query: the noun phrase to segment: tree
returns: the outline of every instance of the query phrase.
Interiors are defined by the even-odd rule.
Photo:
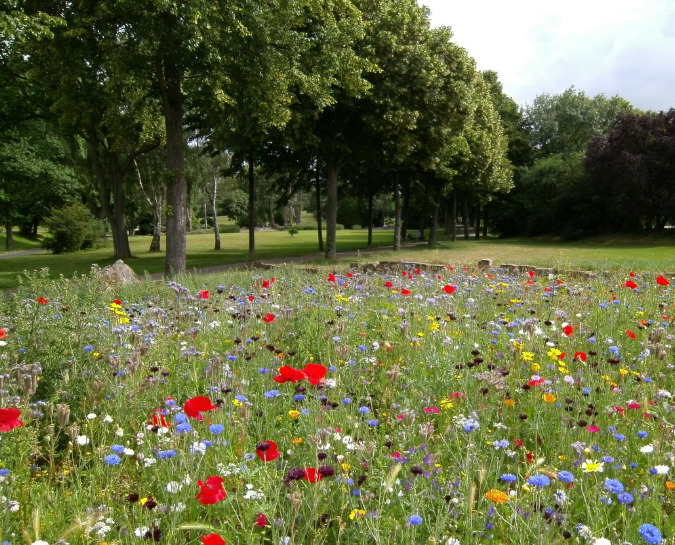
[[[618,96],[608,98],[602,94],[591,97],[571,86],[561,94],[543,94],[536,97],[532,105],[528,106],[525,111],[526,121],[530,128],[531,143],[536,157],[544,157],[550,154],[583,152],[591,138],[608,133],[618,113],[634,111],[629,102]]]
[[[590,187],[598,205],[596,209],[601,229],[608,232],[629,229],[645,229],[660,232],[667,222],[675,220],[675,108],[667,112],[642,114],[626,113],[619,115],[610,133],[594,139],[589,143],[584,164],[590,178]]]

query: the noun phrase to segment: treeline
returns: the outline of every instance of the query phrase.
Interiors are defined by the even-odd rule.
[[[620,166],[610,168],[608,154],[623,154],[614,144],[586,146],[593,137],[608,137],[618,115],[630,113],[638,120],[660,119],[659,115],[637,114],[622,98],[588,97],[573,88],[558,96],[543,95],[524,111],[505,94],[495,72],[479,72],[467,52],[452,42],[451,29],[430,27],[427,9],[412,0],[329,0],[322,2],[167,0],[90,2],[83,0],[33,0],[3,3],[0,12],[0,214],[9,236],[13,224],[34,232],[54,210],[78,200],[108,222],[117,258],[130,256],[128,233],[137,224],[151,225],[154,251],[159,249],[161,232],[166,231],[166,274],[185,270],[186,234],[195,215],[211,220],[217,248],[221,247],[216,216],[224,211],[249,229],[249,256],[255,256],[255,224],[276,222],[282,206],[296,211],[313,207],[318,224],[319,245],[332,258],[338,222],[373,226],[377,221],[394,226],[393,247],[398,249],[407,229],[430,229],[429,242],[435,243],[439,224],[451,232],[459,218],[504,234],[571,233],[608,228],[607,223],[582,224],[580,218],[600,194],[611,211],[630,209],[620,228],[663,224],[667,211],[651,219],[606,194]],[[663,179],[639,158],[630,171],[658,185]],[[665,141],[650,152],[657,158],[669,144]],[[645,120],[644,131],[658,130]]]

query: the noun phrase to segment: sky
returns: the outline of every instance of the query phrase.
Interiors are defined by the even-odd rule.
[[[505,93],[523,107],[532,103],[535,97],[544,93],[558,94],[572,86],[590,96],[603,94],[609,97],[618,95],[639,109],[659,111],[675,107],[675,0],[569,0],[562,2],[539,0],[418,0],[430,9],[432,26],[450,26],[453,32],[453,41],[467,50],[476,61],[479,70],[493,70],[497,72]]]

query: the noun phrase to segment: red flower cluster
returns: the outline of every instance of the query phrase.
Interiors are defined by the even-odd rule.
[[[274,441],[268,440],[260,442],[256,446],[256,454],[261,460],[266,462],[271,461],[279,457],[281,454],[278,450],[277,444]]]
[[[43,297],[39,297],[37,300],[38,303],[41,304],[45,305],[48,304],[48,300],[47,299]]]
[[[183,407],[185,414],[189,417],[195,418],[198,420],[204,420],[200,413],[207,411],[216,409],[217,407],[211,403],[211,401],[208,397],[202,396],[197,396],[187,401],[186,402]]]
[[[296,383],[306,378],[310,384],[315,385],[324,381],[324,377],[327,371],[326,367],[320,364],[311,363],[306,365],[303,369],[296,369],[290,366],[284,366],[279,369],[280,375],[273,377],[273,380],[278,383],[282,383],[289,382]]]
[[[23,426],[23,422],[18,419],[21,413],[20,409],[12,408],[7,408],[5,409],[0,409],[0,432],[8,432],[17,427]]]
[[[205,536],[201,536],[201,538],[203,545],[225,545],[225,541],[220,535],[212,533]]]
[[[669,285],[669,281],[662,275],[661,275],[656,278],[657,285],[658,284],[662,286],[667,286]]]
[[[209,291],[207,290],[200,290],[200,298],[203,299],[209,299]]]
[[[198,480],[197,484],[201,489],[199,493],[195,498],[200,500],[200,503],[204,505],[213,504],[220,502],[227,496],[222,484],[225,480],[219,476],[212,476],[207,478],[205,484],[202,480]]]
[[[264,322],[269,323],[274,322],[276,317],[275,315],[271,313],[267,313],[262,319]]]

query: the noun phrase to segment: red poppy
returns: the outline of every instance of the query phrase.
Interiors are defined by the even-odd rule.
[[[317,482],[323,478],[323,475],[316,470],[316,468],[307,468],[304,470],[305,474],[304,479],[312,483]]]
[[[269,323],[274,322],[276,317],[274,314],[268,313],[262,318],[264,322]]]
[[[261,460],[266,462],[271,461],[279,457],[282,454],[278,451],[276,443],[270,440],[269,440],[258,443],[256,446],[256,454]]]
[[[573,359],[576,360],[578,359],[579,360],[583,362],[586,362],[587,360],[587,354],[583,352],[576,352]]]
[[[171,423],[167,422],[164,415],[160,413],[158,409],[152,416],[152,421],[148,423],[151,426],[155,426],[165,428],[171,428]]]
[[[392,282],[388,281],[385,282],[385,287],[390,288],[394,287],[393,286]]]
[[[212,533],[205,536],[201,536],[201,538],[203,545],[225,545],[225,541],[220,535]]]
[[[528,274],[531,278],[535,276],[535,272],[533,271],[528,271]]]
[[[557,281],[556,281],[558,285],[563,285],[564,283],[564,281],[558,279]]]
[[[563,329],[563,333],[568,337],[572,335],[573,331],[573,326],[572,326],[568,324]]]
[[[114,300],[113,299],[113,303],[121,306],[122,302],[121,304],[121,300],[116,300],[118,299]]]
[[[526,458],[528,463],[532,463],[534,459],[534,454],[532,451],[528,451],[526,454]]]
[[[330,273],[327,280],[330,282],[335,282],[336,280],[336,279],[333,273]]]
[[[445,285],[442,290],[446,293],[450,294],[454,293],[455,289],[453,286],[449,285]]]
[[[402,276],[406,276],[409,274],[405,271],[402,271]]]
[[[669,285],[669,281],[663,276],[661,275],[656,278],[657,285],[658,284],[662,286],[667,286]]]
[[[637,284],[631,280],[629,280],[625,282],[624,286],[629,288],[631,289],[635,289],[637,288]]]
[[[528,385],[532,387],[535,387],[540,385],[544,383],[546,381],[542,378],[540,378],[536,380],[532,380],[528,381]]]
[[[415,268],[415,273],[419,275],[420,273],[421,275],[421,269],[417,268],[416,270]]]
[[[218,408],[210,402],[212,401],[208,397],[202,396],[197,396],[185,402],[183,409],[187,416],[201,420],[203,419],[201,412],[212,410]]]
[[[18,419],[21,413],[20,409],[12,408],[6,408],[4,409],[0,409],[0,432],[8,432],[17,427],[23,426],[23,422]]]
[[[641,405],[637,403],[630,403],[625,406],[629,409],[640,409],[641,407]]]
[[[636,276],[634,272],[630,272],[629,275],[629,276],[634,277]]]
[[[514,446],[521,447],[523,446],[523,441],[520,439],[514,439],[513,442]]]
[[[350,272],[348,272],[347,275],[348,278],[352,278],[353,276],[354,275]]]
[[[404,288],[402,289],[401,290],[401,294],[404,295],[410,295],[410,290]]]
[[[258,527],[263,528],[267,526],[268,524],[268,520],[266,516],[262,513],[259,513],[256,519],[255,523]]]
[[[6,336],[6,331],[4,329],[0,329],[0,339],[4,339]]]
[[[208,299],[209,297],[209,291],[207,290],[200,290],[200,298],[203,299]]]
[[[212,476],[207,478],[205,484],[202,480],[198,480],[197,484],[201,489],[199,493],[195,498],[200,500],[200,503],[204,505],[217,503],[225,499],[226,493],[222,485],[224,479],[219,476]]]
[[[304,372],[300,370],[294,368],[290,366],[282,366],[279,370],[280,375],[273,377],[273,380],[278,383],[284,383],[289,381],[293,383],[297,383],[307,377]]]
[[[270,282],[266,280],[265,279],[262,283],[262,287],[265,288],[269,288],[270,286]]]
[[[625,332],[631,339],[635,339],[636,338],[636,334],[630,330],[626,329]]]
[[[323,378],[327,372],[327,368],[321,364],[309,363],[305,367],[302,371],[308,380],[310,384],[315,385],[321,382],[326,382]]]
[[[39,297],[37,300],[38,303],[41,304],[48,304],[48,300],[47,299],[43,297]]]

